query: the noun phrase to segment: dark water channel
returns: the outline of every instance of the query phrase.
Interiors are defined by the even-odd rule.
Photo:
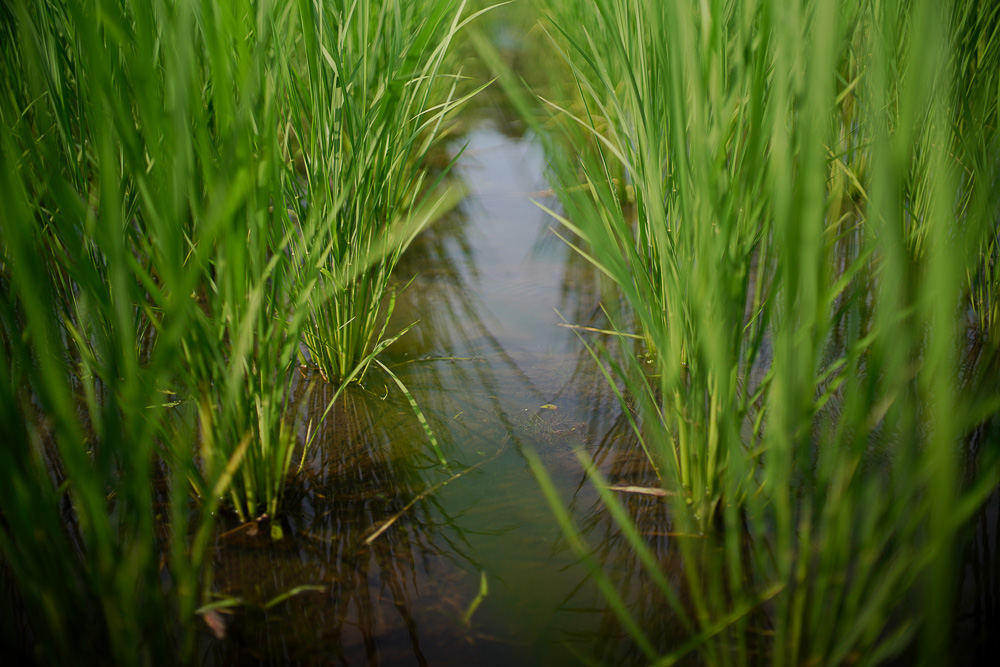
[[[544,158],[532,139],[507,136],[487,117],[470,129],[457,171],[470,192],[460,210],[419,237],[396,272],[404,280],[415,278],[399,295],[390,330],[420,322],[388,350],[387,360],[423,409],[450,464],[447,470],[435,461],[423,429],[403,397],[388,378],[375,372],[336,404],[307,457],[303,474],[290,486],[282,518],[285,539],[273,543],[267,531],[230,523],[220,527],[214,575],[218,591],[248,601],[227,618],[226,639],[205,638],[201,658],[208,664],[263,661],[282,664],[489,665],[578,663],[582,655],[616,663],[636,661],[638,656],[562,535],[521,452],[532,447],[540,456],[620,589],[639,602],[642,583],[610,519],[603,512],[572,450],[581,446],[595,456],[614,483],[655,485],[655,478],[628,435],[620,407],[573,330],[558,326],[560,315],[584,325],[598,314],[597,280],[590,268],[550,231],[551,218],[531,200],[545,201]],[[296,391],[299,425],[304,429],[323,412],[333,388],[302,381]],[[636,517],[662,518],[662,502],[638,495],[629,500]],[[275,597],[303,586],[316,586],[269,608],[263,606]],[[667,553],[667,537],[650,536]],[[390,520],[389,526],[368,543],[368,537]],[[669,613],[655,615],[669,627]]]

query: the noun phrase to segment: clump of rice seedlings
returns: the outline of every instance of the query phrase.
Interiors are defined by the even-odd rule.
[[[188,480],[196,476],[194,415],[174,398],[188,393],[181,342],[197,311],[191,296],[206,267],[190,254],[195,220],[217,230],[229,208],[243,200],[238,181],[214,180],[209,190],[195,174],[218,179],[215,161],[196,162],[194,154],[211,155],[210,141],[196,133],[207,125],[196,61],[202,35],[190,5],[102,2],[97,7],[22,1],[4,7],[0,107],[0,190],[5,204],[0,247],[0,398],[5,436],[0,484],[0,551],[24,602],[33,645],[22,647],[37,662],[61,664],[87,658],[116,663],[184,662],[192,657],[195,615],[205,584],[202,565],[216,507],[239,460],[238,453],[218,469],[203,475],[205,502],[192,514]],[[164,42],[185,47],[161,51]]]
[[[388,0],[357,0],[349,2],[298,3],[295,35],[299,42],[283,64],[289,70],[285,129],[288,148],[301,158],[303,192],[288,205],[300,220],[318,218],[327,244],[321,258],[293,248],[298,267],[319,266],[319,283],[304,303],[309,312],[302,338],[308,353],[308,362],[332,382],[363,375],[378,350],[392,337],[385,332],[394,301],[389,295],[390,276],[401,255],[417,233],[456,204],[462,192],[442,184],[443,173],[433,174],[427,160],[445,135],[447,116],[469,97],[457,97],[458,77],[443,70],[455,34],[476,15],[462,17],[466,3],[442,0],[422,4]],[[309,282],[308,272],[299,282]]]
[[[651,44],[648,34],[631,32],[629,22],[650,21],[648,30],[665,29],[663,24],[676,18],[670,13],[638,3],[617,3],[595,10],[568,2],[553,17],[554,26],[586,26],[584,33],[567,29],[557,36],[569,51],[563,54],[574,69],[585,115],[573,117],[572,124],[590,128],[593,151],[569,152],[554,143],[554,170],[562,185],[565,214],[558,216],[565,227],[588,242],[582,250],[621,287],[640,335],[656,358],[658,375],[634,394],[650,397],[656,405],[663,437],[668,438],[677,486],[684,490],[703,524],[711,519],[725,492],[724,476],[750,404],[750,393],[741,390],[746,369],[753,367],[761,351],[762,312],[767,307],[765,281],[751,274],[751,264],[766,259],[769,245],[763,175],[747,158],[764,143],[764,128],[747,122],[747,132],[737,128],[762,84],[753,77],[758,61],[726,58],[729,51],[720,52],[717,68],[732,71],[732,90],[707,88],[702,81],[686,90],[685,33],[676,44]],[[579,52],[598,55],[596,61],[573,58]],[[677,99],[687,93],[693,98],[685,102]],[[743,53],[738,42],[732,52]]]
[[[289,84],[275,63],[276,44],[286,45],[293,28],[276,5],[235,4],[221,7],[201,17],[207,35],[200,78],[208,88],[212,113],[200,117],[202,136],[209,138],[201,159],[215,159],[206,189],[227,188],[234,196],[193,212],[194,223],[189,240],[192,265],[204,267],[197,287],[200,307],[182,341],[191,394],[198,415],[201,467],[211,479],[236,455],[241,460],[227,493],[229,504],[242,521],[276,513],[290,469],[295,437],[286,417],[288,397],[298,358],[298,346],[305,315],[301,305],[315,284],[318,267],[296,265],[289,250],[292,242],[316,259],[322,258],[326,242],[316,231],[317,217],[297,226],[285,203],[298,186],[293,166],[285,158],[280,145],[281,100]],[[216,41],[228,35],[246,35],[235,55]],[[196,493],[203,496],[211,490],[194,477]]]
[[[995,191],[1000,173],[1000,163],[995,129],[1000,121],[996,92],[1000,83],[1000,51],[997,47],[997,29],[1000,13],[994,8],[987,8],[976,2],[955,2],[952,13],[954,56],[954,69],[962,85],[955,86],[956,110],[954,122],[958,130],[982,131],[985,136],[979,142],[965,142],[962,148],[973,168],[958,175],[962,197],[961,209],[972,206],[973,210],[992,211],[993,224],[985,224],[980,239],[975,239],[980,245],[979,261],[970,269],[970,304],[976,314],[980,328],[985,332],[993,347],[1000,341],[1000,229],[1000,212],[991,191]],[[973,177],[978,180],[980,187],[968,187]]]
[[[942,662],[950,645],[958,531],[998,479],[988,460],[970,483],[959,478],[957,453],[966,434],[998,404],[995,382],[977,396],[963,392],[959,379],[969,275],[989,262],[997,217],[989,195],[996,176],[996,14],[979,3],[750,2],[678,3],[626,0],[597,4],[552,0],[553,41],[572,68],[584,109],[570,120],[591,132],[595,149],[569,153],[557,140],[549,145],[563,205],[560,222],[585,241],[578,248],[618,284],[628,309],[617,322],[643,336],[652,367],[627,347],[623,365],[604,355],[606,374],[625,383],[640,412],[635,429],[674,497],[674,522],[702,538],[679,541],[685,569],[683,602],[615,498],[601,494],[647,572],[690,631],[689,642],[668,646],[649,635],[595,563],[591,567],[613,609],[647,658],[670,662],[695,649],[709,664],[879,662],[915,645],[926,663]],[[572,543],[584,555],[589,552],[537,461],[531,461]],[[619,195],[618,168],[635,192],[635,217]],[[600,488],[606,485],[587,460],[583,461]]]
[[[192,623],[204,588],[202,565],[215,511],[225,495],[244,519],[276,510],[289,469],[293,438],[285,421],[286,401],[307,308],[303,307],[331,243],[315,229],[326,220],[315,212],[296,219],[284,201],[300,197],[300,181],[282,152],[279,108],[292,86],[277,60],[289,38],[287,14],[273,2],[239,2],[216,6],[138,0],[85,7],[70,3],[18,2],[4,9],[0,117],[2,124],[4,216],[0,279],[3,284],[3,409],[9,430],[5,458],[0,548],[25,602],[38,660],[64,663],[83,653],[116,662],[186,660],[193,649]],[[201,502],[189,530],[191,482]],[[77,634],[71,626],[77,618],[90,618],[91,631]],[[317,261],[293,263],[292,246]],[[160,571],[168,566],[170,586]]]
[[[216,508],[226,500],[243,520],[278,511],[296,440],[285,416],[301,341],[311,343],[330,380],[355,378],[394,337],[385,334],[383,299],[392,265],[415,234],[458,199],[421,165],[442,134],[447,116],[462,100],[455,93],[457,79],[440,74],[450,40],[461,26],[464,3],[434,2],[423,14],[407,3],[362,1],[331,3],[104,1],[91,5],[20,0],[0,9],[2,188],[6,211],[0,241],[2,352],[0,356],[0,404],[8,430],[1,484],[0,551],[21,595],[36,644],[23,649],[40,661],[66,663],[82,653],[116,662],[188,660],[193,648],[192,623],[206,585],[202,566]],[[85,635],[71,629],[76,618],[88,618],[92,627]],[[189,504],[192,486],[201,503],[194,515]]]

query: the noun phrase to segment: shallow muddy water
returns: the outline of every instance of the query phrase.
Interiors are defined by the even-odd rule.
[[[597,279],[587,265],[550,231],[551,218],[532,201],[546,202],[542,150],[528,138],[510,138],[486,118],[469,130],[457,173],[470,192],[460,210],[417,239],[396,275],[417,277],[399,293],[391,329],[419,323],[387,351],[386,359],[426,414],[450,466],[437,464],[421,424],[388,377],[373,372],[334,407],[306,458],[303,473],[291,483],[281,519],[284,538],[274,543],[266,526],[220,525],[214,572],[217,591],[248,603],[225,616],[225,640],[206,637],[200,655],[206,665],[261,660],[291,664],[576,664],[582,654],[621,664],[638,658],[583,567],[566,543],[521,452],[530,447],[539,454],[592,544],[600,546],[604,566],[625,592],[642,590],[629,552],[606,517],[573,452],[582,447],[598,459],[612,483],[655,485],[656,477],[631,438],[619,405],[573,330],[559,326],[561,319],[586,324],[597,314]],[[303,434],[325,409],[333,388],[301,380],[295,392],[296,415]],[[660,499],[637,496],[628,500],[637,516],[664,517]],[[649,536],[664,557],[669,551],[665,536]],[[670,616],[665,610],[654,616],[668,637]],[[266,602],[297,589],[299,593],[265,610]],[[639,593],[631,601],[646,605]]]

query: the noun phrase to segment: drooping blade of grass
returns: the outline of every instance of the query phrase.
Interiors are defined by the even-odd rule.
[[[448,468],[447,460],[444,456],[434,432],[415,399],[402,381],[387,367],[380,360],[374,359],[375,363],[387,373],[404,395],[427,436],[432,449],[441,465],[446,469]]]
[[[652,659],[656,657],[655,650],[615,589],[613,584],[602,571],[600,564],[596,562],[560,498],[550,477],[536,453],[530,449],[523,449],[522,453],[529,465],[541,489],[550,508],[557,520],[569,545],[580,559],[596,582],[599,589],[629,634],[646,657]]]

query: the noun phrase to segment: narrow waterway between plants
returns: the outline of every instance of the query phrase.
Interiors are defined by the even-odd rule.
[[[560,315],[577,324],[596,317],[598,284],[594,271],[551,232],[551,218],[536,203],[547,199],[543,154],[531,138],[508,137],[490,119],[482,119],[467,134],[457,173],[469,192],[459,211],[415,240],[397,274],[416,278],[400,286],[391,329],[418,324],[389,349],[387,362],[412,393],[451,464],[446,470],[434,460],[421,424],[389,378],[374,372],[340,400],[326,421],[285,504],[283,540],[273,543],[267,531],[229,524],[220,528],[215,575],[219,591],[248,602],[230,618],[226,642],[205,640],[203,659],[221,664],[237,657],[295,663],[398,664],[560,664],[597,652],[616,663],[633,652],[584,567],[568,547],[521,452],[527,447],[537,452],[573,506],[585,534],[602,546],[604,564],[628,592],[631,551],[616,547],[614,531],[572,450],[581,446],[596,457],[614,484],[655,484],[655,475],[635,445],[618,403],[574,330],[560,325]],[[329,385],[301,381],[294,399],[303,436],[319,420],[329,400]],[[640,513],[663,513],[659,498],[635,497]],[[268,601],[294,590],[297,594],[265,610]]]
[[[201,3],[178,0],[110,0],[94,4],[25,0],[0,8],[0,397],[0,664],[552,665],[995,664],[1000,623],[1000,148],[1000,13],[978,0],[897,3],[749,2],[378,0]]]
[[[416,324],[383,357],[419,405],[450,464],[446,470],[435,460],[424,428],[388,375],[374,371],[340,398],[323,421],[334,387],[303,375],[292,395],[302,442],[320,428],[284,504],[281,541],[273,541],[268,530],[230,518],[219,526],[215,554],[216,591],[241,601],[231,615],[223,615],[224,639],[205,634],[199,660],[205,664],[263,661],[282,664],[479,665],[578,665],[583,655],[610,664],[641,664],[645,661],[555,520],[522,452],[535,451],[555,481],[595,559],[647,632],[666,645],[683,641],[685,632],[663,600],[653,594],[647,576],[585,475],[574,449],[590,453],[612,485],[653,488],[660,485],[609,385],[574,329],[562,324],[602,326],[598,273],[554,233],[552,219],[538,204],[555,206],[545,178],[544,155],[533,138],[503,132],[504,124],[486,114],[451,148],[461,152],[456,173],[469,192],[459,209],[417,238],[399,266],[395,311],[388,333]],[[976,543],[964,570],[962,636],[980,637],[996,606],[989,600],[995,585],[995,498],[984,512]],[[674,540],[701,538],[672,535],[666,502],[650,495],[622,493],[631,516],[667,572],[680,584],[683,576]],[[586,331],[589,342],[603,338]]]

